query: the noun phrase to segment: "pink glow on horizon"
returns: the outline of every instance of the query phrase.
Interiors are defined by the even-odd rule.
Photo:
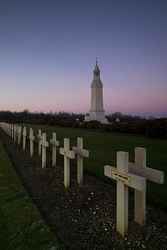
[[[1,98],[0,105],[0,109],[3,110],[19,111],[22,110],[27,109],[31,111],[43,111],[45,112],[50,111],[57,112],[61,111],[72,112],[88,112],[90,107],[90,89],[88,90],[83,88],[82,91],[76,89],[72,92],[69,91],[69,88],[66,92],[62,89],[55,88],[51,92],[39,93],[40,94],[26,92],[28,93],[24,94],[21,92],[14,92],[9,95],[7,99],[6,98],[7,95]],[[129,92],[125,90],[120,91],[116,93],[113,88],[112,94],[104,88],[104,104],[106,112],[114,112],[118,111],[125,112],[165,112],[165,107],[167,102],[166,93],[162,91],[153,91],[149,93],[147,92],[143,93],[142,91],[133,91]]]
[[[48,77],[34,77],[34,85],[31,79],[16,76],[14,77],[10,76],[3,79],[4,84],[1,88],[0,109],[1,110],[21,111],[25,109],[32,111],[46,112],[50,111],[57,112],[61,111],[70,112],[81,112],[85,113],[89,112],[90,106],[90,85],[92,78],[92,72],[90,71],[86,78],[78,74],[74,77],[72,73],[70,78],[62,74],[52,75]],[[146,85],[140,84],[142,77],[137,77],[137,74],[132,74],[131,77],[121,80],[117,79],[115,80],[107,78],[103,78],[104,74],[102,70],[102,79],[104,86],[104,107],[107,112],[115,112],[119,111],[128,113],[133,112],[150,112],[161,113],[166,111],[167,101],[166,92],[167,94],[167,86],[158,86],[152,81]],[[31,80],[31,86],[29,83]]]

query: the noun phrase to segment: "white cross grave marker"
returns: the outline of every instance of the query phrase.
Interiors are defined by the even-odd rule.
[[[129,155],[128,152],[117,152],[117,168],[109,166],[104,166],[104,172],[105,176],[106,176],[117,181],[117,192],[116,209],[117,213],[116,218],[116,227],[118,232],[123,236],[124,236],[128,229],[128,187],[130,187],[136,190],[143,191],[145,190],[145,178],[132,174],[128,172]]]
[[[38,137],[38,151],[39,157],[41,154],[42,146],[41,148],[42,144],[42,132],[40,128],[38,131],[37,139]]]
[[[26,144],[27,130],[25,126],[23,129],[23,149],[25,152]]]
[[[20,126],[16,125],[16,142],[18,145],[19,137],[19,127]]]
[[[41,143],[42,147],[42,168],[45,168],[46,166],[46,150],[48,146],[49,148],[49,144],[46,137],[46,133],[43,133],[42,136],[42,145]]]
[[[10,137],[11,132],[10,125],[8,122],[8,134]]]
[[[34,151],[34,140],[35,138],[34,133],[32,128],[30,128],[29,141],[30,139],[30,155],[32,158]]]
[[[17,129],[18,139],[18,143],[20,146],[21,141],[22,127],[20,126],[19,125]]]
[[[11,123],[7,123],[8,125],[8,130],[7,128],[8,132],[8,135],[11,137],[12,126]]]
[[[7,129],[9,137],[10,135],[11,137],[11,125],[12,124],[8,123],[8,128]]]
[[[15,124],[13,124],[13,141],[15,144]]]
[[[12,140],[14,140],[14,124],[12,124]]]
[[[89,156],[89,151],[83,148],[83,138],[78,137],[77,140],[77,147],[73,147],[73,150],[77,156],[77,181],[79,185],[82,185],[83,183],[83,158],[88,158]]]
[[[11,137],[13,141],[13,124],[11,124]]]
[[[10,136],[12,139],[12,128],[13,126],[11,122],[10,127]]]
[[[74,159],[75,158],[75,154],[74,151],[70,150],[70,142],[69,138],[64,138],[64,148],[60,148],[60,154],[63,155],[64,155],[64,185],[67,189],[70,185],[70,159]]]
[[[18,145],[19,137],[19,125],[16,125],[16,142]]]
[[[56,134],[57,133],[53,132],[52,137],[52,139],[50,139],[50,144],[52,144],[52,167],[55,167],[56,165],[56,154],[57,154],[56,150],[59,145],[59,140],[58,142],[56,138]]]
[[[11,138],[11,125],[12,124],[8,123],[8,134]]]
[[[17,139],[17,126],[18,125],[14,124],[14,143],[16,143]]]
[[[136,147],[135,150],[135,163],[129,162],[129,172],[147,178],[145,179],[159,184],[163,184],[164,182],[164,173],[161,171],[147,167],[146,164],[146,149],[141,147]],[[146,209],[146,190],[143,191],[135,190],[135,221],[141,225],[142,225],[145,223]]]

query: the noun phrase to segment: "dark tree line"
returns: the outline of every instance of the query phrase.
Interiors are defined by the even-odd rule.
[[[26,110],[22,112],[1,111],[0,112],[0,122],[7,121],[5,122],[22,123],[30,123],[34,124],[51,125],[59,125],[70,126],[75,122],[79,121],[83,121],[84,117],[85,116],[81,114],[67,113],[63,112],[55,113],[32,113]]]
[[[148,119],[137,116],[126,115],[118,112],[107,116],[109,124],[102,124],[96,121],[84,122],[84,114],[67,113],[63,112],[55,113],[33,113],[26,111],[20,112],[0,111],[0,122],[26,123],[36,124],[49,125],[56,125],[66,127],[75,127],[89,129],[96,129],[109,132],[129,133],[134,134],[139,134],[154,138],[167,138],[167,118],[158,118],[160,119],[152,118]]]

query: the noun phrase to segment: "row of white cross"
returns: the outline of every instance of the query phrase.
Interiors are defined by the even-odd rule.
[[[36,138],[37,138],[38,146],[38,153],[41,158],[42,164],[42,168],[46,168],[47,158],[47,149],[51,144],[52,148],[52,167],[56,167],[57,154],[57,150],[59,146],[60,147],[60,143],[57,139],[56,133],[54,131],[52,134],[52,138],[48,142],[46,133],[42,133],[42,132],[39,128],[37,137],[35,137],[34,132],[32,128],[29,129],[29,135],[28,135],[26,126],[22,128],[22,127],[18,125],[14,124],[10,125],[5,123],[1,123],[1,127],[7,132],[7,134],[11,136],[14,142],[19,144],[20,146],[21,144],[21,139],[22,141],[22,146],[24,151],[26,150],[27,140],[28,138],[29,140],[29,144],[30,156],[33,157],[34,153],[34,143]],[[64,142],[64,148],[60,148],[59,149],[60,154],[64,156],[64,185],[67,189],[70,185],[70,159],[74,159],[77,158],[77,181],[79,185],[83,184],[83,160],[85,157],[89,158],[89,151],[83,148],[83,138],[78,137],[77,140],[77,146],[72,148],[70,151],[70,139],[65,137]]]
[[[135,150],[135,162],[129,162],[129,156],[128,152],[117,152],[117,160],[116,167],[108,166],[104,166],[104,175],[116,181],[117,188],[116,215],[117,213],[116,223],[117,230],[123,237],[128,229],[128,187],[132,188],[135,192],[134,196],[134,219],[139,225],[144,225],[146,220],[146,184],[147,180],[160,184],[164,184],[164,174],[162,171],[156,170],[146,166],[146,148],[137,147]],[[60,154],[64,156],[64,184],[66,188],[70,186],[70,159],[77,157],[77,180],[79,184],[83,183],[83,157],[89,157],[89,151],[83,148],[83,138],[77,138],[77,146],[70,149],[70,141],[67,137],[64,140],[64,148],[59,149]],[[27,131],[25,126],[23,129],[23,134],[20,126],[14,125],[10,125],[5,123],[1,123],[1,127],[4,129],[7,134],[12,136],[13,140],[19,144],[21,143],[21,136],[23,139],[23,150],[25,150],[26,146]],[[38,151],[39,155],[42,155],[42,168],[46,167],[46,148],[49,147],[49,143],[46,137],[46,133],[42,133],[40,129],[37,136],[38,142]],[[56,166],[56,158],[57,148],[60,144],[56,137],[56,133],[53,133],[50,143],[52,146],[52,166]],[[34,148],[34,143],[35,137],[32,128],[30,128],[29,138],[30,142],[30,155],[33,156]]]

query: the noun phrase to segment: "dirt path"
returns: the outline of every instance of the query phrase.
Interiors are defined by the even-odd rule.
[[[105,183],[95,177],[84,174],[84,185],[79,188],[76,182],[76,167],[74,163],[71,169],[71,186],[67,192],[63,185],[63,169],[62,158],[58,160],[58,166],[54,168],[41,169],[39,158],[30,159],[29,153],[23,153],[22,149],[13,144],[10,139],[1,130],[0,135],[3,141],[5,147],[17,171],[21,178],[23,183],[39,208],[46,221],[55,232],[59,239],[64,243],[65,249],[76,250],[84,249],[82,250],[129,249],[167,249],[167,214],[159,209],[155,209],[151,207],[147,206],[147,223],[145,227],[138,226],[133,220],[133,194],[130,195],[129,222],[129,231],[128,236],[123,239],[115,232],[115,205],[116,199],[115,188],[115,184]]]

